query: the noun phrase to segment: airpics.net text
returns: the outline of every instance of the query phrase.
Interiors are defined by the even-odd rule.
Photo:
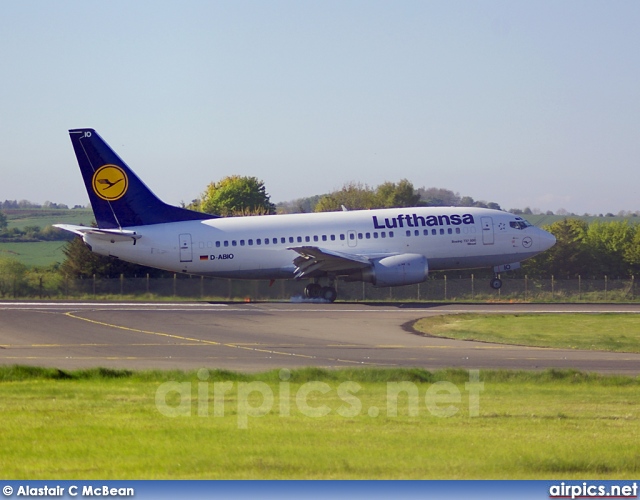
[[[250,418],[259,418],[274,412],[281,417],[290,417],[297,413],[306,417],[319,418],[335,415],[346,418],[352,418],[362,415],[364,411],[372,419],[380,416],[397,417],[401,414],[410,417],[416,417],[426,410],[430,415],[445,418],[465,411],[469,417],[478,417],[480,406],[480,392],[484,390],[484,383],[479,381],[479,370],[469,370],[469,379],[462,390],[451,381],[440,381],[429,384],[406,381],[386,382],[386,395],[384,407],[375,406],[363,407],[363,386],[356,382],[348,381],[333,386],[327,382],[313,381],[297,384],[291,383],[291,373],[287,368],[279,371],[280,382],[270,385],[262,381],[244,382],[223,381],[209,382],[209,370],[203,368],[198,371],[198,383],[172,381],[161,384],[156,391],[155,398],[156,407],[161,414],[168,417],[208,417],[221,418],[233,406],[232,414],[236,414],[238,428],[247,430]],[[335,408],[330,407],[329,401],[340,405]],[[402,405],[406,405],[406,411],[399,411]]]

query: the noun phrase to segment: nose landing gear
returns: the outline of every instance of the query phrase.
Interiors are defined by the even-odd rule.
[[[494,266],[493,270],[494,272],[494,278],[490,282],[491,289],[498,290],[501,288],[503,283],[499,276],[503,272],[507,272],[519,269],[521,267],[519,262],[514,262],[516,263],[505,264],[497,266]]]

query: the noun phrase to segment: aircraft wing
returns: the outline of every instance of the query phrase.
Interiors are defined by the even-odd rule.
[[[98,239],[102,239],[112,241],[129,241],[133,240],[134,242],[142,237],[141,235],[134,231],[123,230],[119,229],[101,229],[93,227],[71,225],[65,224],[56,224],[53,226],[68,231],[69,231],[81,236],[89,234]]]
[[[320,248],[313,246],[289,247],[300,255],[293,260],[296,266],[295,273],[295,277],[299,279],[312,276],[316,274],[330,273],[347,274],[351,272],[371,266],[372,262],[368,257],[355,254],[349,254]]]

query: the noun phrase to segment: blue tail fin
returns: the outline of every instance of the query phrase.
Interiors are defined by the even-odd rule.
[[[74,129],[69,131],[70,136],[95,216],[99,228],[110,229],[191,220],[201,220],[215,218],[214,216],[169,205],[158,199],[151,191],[129,168],[126,164],[93,129]]]

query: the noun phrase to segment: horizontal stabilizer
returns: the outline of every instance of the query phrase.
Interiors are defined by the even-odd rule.
[[[142,237],[139,233],[133,231],[113,229],[114,230],[96,228],[92,227],[61,224],[55,224],[54,227],[75,233],[76,234],[82,236],[90,234],[96,238],[111,241],[129,241],[133,240],[134,242]]]

